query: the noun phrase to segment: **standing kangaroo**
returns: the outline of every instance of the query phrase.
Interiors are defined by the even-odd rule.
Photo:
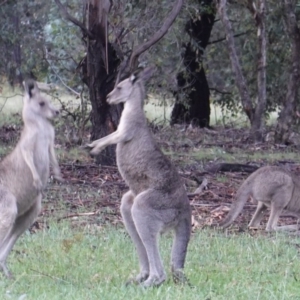
[[[107,103],[112,104],[124,103],[124,107],[117,131],[101,139],[92,142],[88,146],[93,148],[91,154],[98,154],[102,149],[111,144],[117,144],[116,152],[118,169],[130,189],[121,199],[121,213],[125,226],[135,245],[139,260],[140,272],[133,282],[140,283],[145,287],[157,286],[165,281],[166,276],[158,248],[158,234],[168,229],[174,229],[175,235],[172,250],[172,270],[174,281],[186,281],[183,271],[186,254],[191,231],[191,209],[183,183],[175,168],[158,147],[147,125],[147,121],[143,109],[143,104],[145,96],[144,81],[151,77],[152,69],[146,69],[140,73],[134,75],[118,84],[107,97]]]
[[[285,230],[298,229],[295,225],[277,227],[277,224],[280,214],[285,210],[300,218],[300,180],[293,174],[279,167],[271,166],[267,166],[259,169],[250,175],[244,182],[238,190],[236,196],[237,200],[233,204],[227,216],[219,225],[224,228],[229,227],[234,221],[242,210],[247,200],[251,196],[256,201],[258,202],[256,210],[248,226],[249,227],[257,227],[259,226],[266,208],[270,206],[270,216],[266,227],[266,231],[270,231],[282,229]]]
[[[49,175],[49,163],[52,163],[54,176],[58,180],[62,181],[60,170],[55,156],[54,147],[54,128],[48,120],[58,115],[59,111],[52,106],[40,93],[35,82],[29,79],[24,85],[25,89],[23,104],[22,116],[24,124],[20,139],[14,150],[7,156],[3,160],[0,164],[0,267],[6,276],[10,278],[11,274],[6,265],[6,259],[18,238],[31,224],[40,211],[41,205],[42,192],[46,185]]]

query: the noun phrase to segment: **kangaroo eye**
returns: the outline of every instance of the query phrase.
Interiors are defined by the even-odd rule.
[[[121,89],[122,88],[118,86],[117,89],[118,90],[120,91]]]
[[[45,104],[45,102],[40,102],[39,104],[42,108]]]

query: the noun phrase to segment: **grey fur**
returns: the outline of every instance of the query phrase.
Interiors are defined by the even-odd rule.
[[[266,231],[281,230],[291,230],[299,228],[295,225],[277,227],[278,220],[280,215],[284,210],[291,213],[299,218],[300,216],[300,183],[298,178],[290,172],[279,167],[271,166],[267,166],[259,169],[250,175],[244,182],[238,190],[236,196],[237,200],[233,204],[227,216],[219,225],[224,228],[229,227],[234,221],[242,210],[247,200],[250,196],[258,203],[257,208],[248,226],[251,227],[257,227],[259,226],[266,208],[270,206],[270,216],[266,227]]]
[[[60,170],[55,156],[54,147],[54,129],[48,120],[60,114],[40,93],[35,82],[29,79],[24,85],[25,91],[23,102],[22,116],[24,124],[20,139],[14,150],[7,156],[3,160],[0,164],[0,267],[6,276],[10,278],[11,274],[6,265],[6,259],[18,238],[31,224],[40,211],[41,205],[42,192],[46,185],[49,175],[49,165],[51,161],[53,168],[53,172],[56,179],[62,180]]]
[[[119,171],[131,190],[123,195],[121,203],[121,212],[125,226],[136,247],[139,260],[140,272],[133,282],[141,283],[144,287],[157,286],[166,280],[166,276],[158,248],[158,234],[168,229],[174,229],[175,235],[172,250],[172,273],[175,281],[186,281],[183,270],[191,229],[191,209],[183,183],[175,168],[158,147],[148,127],[143,108],[143,102],[145,97],[144,82],[151,74],[151,70],[147,69],[137,75],[134,75],[118,84],[108,96],[107,101],[112,104],[124,103],[124,108],[117,131],[101,139],[92,142],[88,146],[93,148],[91,154],[97,154],[108,145],[117,143],[117,162]]]

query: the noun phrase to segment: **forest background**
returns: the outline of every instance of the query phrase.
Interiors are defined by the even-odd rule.
[[[264,125],[273,111],[279,116],[275,121],[274,142],[288,144],[293,131],[297,131],[299,117],[298,106],[298,94],[300,38],[298,24],[300,4],[296,1],[211,1],[146,1],[66,1],[62,3],[58,0],[47,2],[29,1],[4,1],[0,2],[1,26],[0,54],[1,58],[0,71],[2,82],[8,81],[11,86],[20,85],[25,77],[31,76],[42,82],[62,87],[68,93],[79,100],[78,112],[64,103],[62,107],[80,130],[87,122],[87,116],[91,122],[91,139],[95,139],[116,130],[122,107],[108,107],[105,100],[107,94],[114,87],[120,68],[124,76],[140,67],[155,66],[157,71],[148,89],[156,98],[155,104],[173,108],[168,121],[172,124],[183,124],[210,128],[211,104],[216,105],[226,112],[228,118],[241,114],[247,116],[249,128],[249,138],[255,142],[264,141],[268,130]],[[97,161],[108,164],[113,163],[113,150],[107,150]],[[78,132],[80,143],[82,133]]]
[[[81,299],[89,293],[91,299],[96,299],[100,293],[106,299],[122,299],[124,293],[133,299],[173,298],[206,299],[298,299],[299,239],[278,235],[266,236],[263,230],[252,231],[245,228],[255,208],[254,203],[248,202],[242,215],[227,233],[218,233],[212,230],[199,230],[221,220],[227,213],[236,191],[244,179],[258,167],[266,165],[281,165],[299,175],[299,118],[300,2],[292,0],[269,1],[231,0],[163,0],[159,1],[89,0],[48,1],[36,0],[0,0],[0,157],[7,155],[18,141],[21,129],[22,81],[29,76],[39,81],[40,88],[62,109],[62,117],[55,122],[56,134],[56,147],[65,183],[60,185],[51,179],[45,195],[42,213],[29,232],[34,234],[26,235],[16,247],[10,262],[17,276],[16,281],[0,283],[0,293],[7,298],[22,299],[27,295],[31,299]],[[110,147],[95,159],[79,146],[116,130],[123,106],[108,106],[105,98],[117,81],[139,68],[154,65],[156,73],[147,84],[148,97],[145,108],[150,127],[159,145],[177,167],[188,189],[193,210],[193,235],[187,259],[187,272],[197,289],[181,288],[169,289],[170,283],[147,294],[140,290],[119,288],[133,264],[137,267],[132,245],[125,235],[119,212],[120,197],[128,189],[116,169],[114,147]],[[163,242],[164,258],[169,256],[170,238]],[[295,219],[290,216],[280,218],[280,223],[294,223]]]

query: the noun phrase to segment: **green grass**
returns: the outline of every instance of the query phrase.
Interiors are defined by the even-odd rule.
[[[214,160],[225,161],[229,163],[242,163],[248,161],[266,161],[270,163],[273,163],[279,160],[291,160],[296,162],[299,161],[299,154],[291,149],[278,151],[280,150],[273,151],[269,149],[267,150],[258,150],[246,151],[242,149],[232,149],[228,152],[220,147],[211,147],[205,148],[196,149],[191,152],[185,154],[180,152],[180,155],[185,155],[191,158],[199,161],[204,160]]]
[[[300,263],[298,249],[299,238],[291,239],[284,235],[277,235],[252,237],[248,234],[226,236],[225,232],[221,233],[210,230],[201,230],[193,234],[190,244],[186,262],[186,273],[193,287],[176,285],[170,279],[169,265],[171,244],[172,240],[170,234],[164,235],[161,239],[161,249],[164,262],[168,272],[168,280],[159,288],[144,289],[138,286],[125,287],[124,283],[129,276],[133,276],[137,271],[138,265],[135,251],[129,238],[122,228],[117,229],[111,226],[97,227],[75,227],[66,221],[62,223],[50,223],[48,230],[38,232],[32,235],[26,234],[21,237],[9,259],[9,265],[16,276],[14,280],[2,279],[0,283],[0,299],[18,299],[23,295],[28,299],[173,299],[283,299],[300,299],[300,289],[299,285],[300,275]]]
[[[210,162],[220,163],[224,162],[229,163],[241,163],[241,164],[250,162],[255,163],[259,165],[264,164],[275,164],[279,161],[292,161],[299,164],[299,154],[294,150],[290,148],[286,150],[259,150],[247,151],[243,149],[238,148],[234,149],[230,149],[228,152],[224,149],[220,147],[208,147],[206,148],[196,148],[187,150],[183,149],[177,150],[164,150],[163,152],[167,155],[178,165],[183,167],[189,164],[197,163],[203,166]]]

